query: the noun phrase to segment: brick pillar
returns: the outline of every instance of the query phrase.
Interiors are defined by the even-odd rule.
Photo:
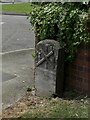
[[[66,70],[66,77],[65,75],[66,81],[66,87],[70,89],[74,89],[80,92],[82,92],[86,93],[90,95],[89,84],[90,86],[90,46],[88,45],[89,46],[82,44],[81,44],[78,49],[77,55],[75,60],[73,61],[74,62],[69,64],[65,66],[67,67]]]
[[[70,63],[66,65],[65,74],[66,74],[65,78],[66,88],[73,89],[78,90],[76,91],[87,93],[89,96],[90,94],[90,43],[87,44],[89,45],[82,44],[79,46],[78,51],[76,57],[76,59],[72,62],[74,63]],[[87,32],[90,33],[90,14],[88,15],[87,28]]]
[[[89,42],[88,49],[88,93],[90,96],[90,44]],[[88,16],[87,29],[90,34],[90,13]],[[90,6],[90,3],[89,4]]]

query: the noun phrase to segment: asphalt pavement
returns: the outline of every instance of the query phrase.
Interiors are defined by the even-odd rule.
[[[26,92],[28,87],[32,88],[33,86],[34,88],[34,60],[32,56],[33,50],[34,49],[27,49],[29,50],[25,50],[17,52],[13,52],[7,53],[2,55],[2,68],[3,72],[2,81],[2,99],[3,109],[11,105],[12,104],[13,104],[23,96]]]
[[[32,48],[34,47],[34,40],[35,42],[34,32],[32,31],[32,27],[29,21],[28,19],[27,21],[27,16],[23,16],[9,15],[2,15],[2,23],[3,21],[2,28],[2,52],[12,51],[21,49]]]
[[[28,17],[24,16],[3,15],[2,18],[2,23],[1,21],[2,27],[2,50],[0,54],[0,60],[2,59],[2,63],[0,62],[0,68],[2,68],[2,103],[3,109],[13,104],[18,100],[26,93],[27,89],[27,87],[34,87],[34,59],[32,56],[32,55],[34,51],[35,36],[33,31],[32,30],[31,23],[30,25],[29,20],[25,19]]]

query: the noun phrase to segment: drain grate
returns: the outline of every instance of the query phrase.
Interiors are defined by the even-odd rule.
[[[3,72],[2,73],[2,82],[7,81],[16,77],[16,75],[11,74]]]

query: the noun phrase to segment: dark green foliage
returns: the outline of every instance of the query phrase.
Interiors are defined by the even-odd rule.
[[[68,61],[66,60],[72,61],[74,57],[77,50],[77,47],[83,42],[87,43],[89,40],[89,35],[86,31],[86,22],[88,18],[89,6],[80,2],[81,3],[76,3],[72,2],[74,3],[63,3],[65,4],[57,3],[43,3],[37,7],[32,10],[31,15],[31,21],[30,21],[34,27],[35,30],[39,39],[39,40],[43,40],[47,38],[50,39],[54,39],[60,42],[61,45],[65,47],[66,55],[66,59],[64,60]]]
[[[27,87],[27,92],[31,92],[32,90],[32,88],[31,87]]]

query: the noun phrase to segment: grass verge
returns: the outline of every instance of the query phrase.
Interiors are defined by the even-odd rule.
[[[34,91],[30,92],[26,92],[28,93],[19,101],[15,104],[8,108],[3,111],[2,110],[3,116],[3,118],[13,118],[11,117],[15,118],[19,118],[21,120],[25,118],[27,119],[28,118],[83,118],[81,119],[85,118],[88,118],[88,112],[89,100],[86,96],[77,100],[75,99],[71,99],[57,98],[59,97],[55,98],[51,98],[53,97],[47,98],[40,97],[33,95],[33,93]]]
[[[6,12],[19,12],[19,13],[30,13],[30,11],[32,10],[32,7],[33,7],[32,3],[2,4],[2,11],[6,11]],[[1,7],[0,7],[0,10],[1,10]],[[34,6],[36,6],[34,5]],[[1,5],[0,5],[1,6]]]
[[[88,106],[86,106],[86,105],[82,103],[78,103],[77,101],[73,101],[61,100],[57,98],[58,99],[53,99],[50,101],[48,101],[45,105],[44,103],[40,105],[33,108],[34,109],[29,109],[29,111],[24,113],[24,114],[21,115],[21,118],[88,118]]]

